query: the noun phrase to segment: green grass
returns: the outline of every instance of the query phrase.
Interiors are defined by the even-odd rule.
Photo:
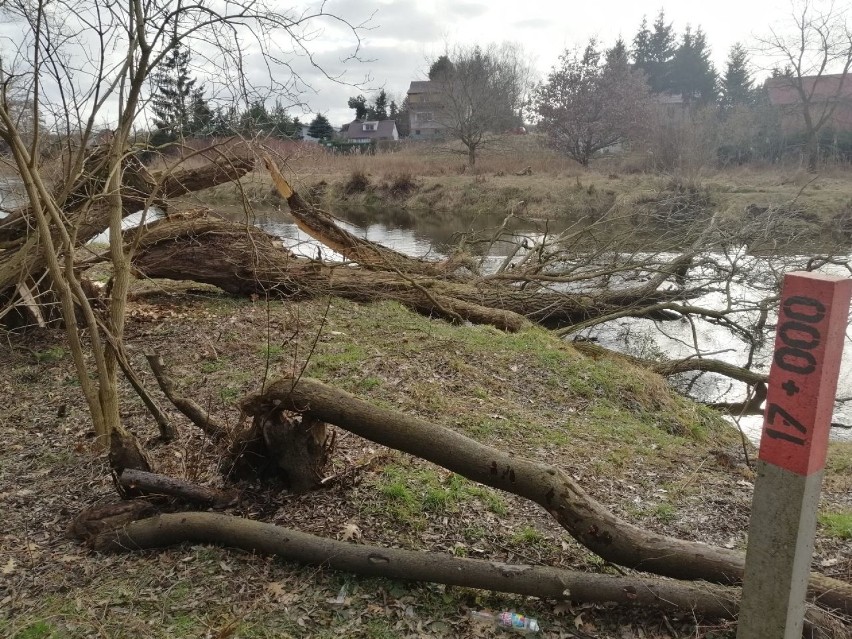
[[[39,363],[50,363],[60,361],[66,357],[67,353],[61,346],[54,346],[41,351],[37,351],[33,354]]]
[[[839,511],[819,514],[819,522],[824,529],[827,535],[846,540],[852,539],[852,511]]]
[[[669,523],[675,520],[677,515],[676,508],[671,503],[665,502],[661,502],[654,507],[653,512],[653,516],[662,523]]]
[[[513,533],[510,539],[512,543],[520,545],[533,546],[541,544],[545,539],[544,535],[536,529],[530,526],[526,526]]]
[[[58,636],[58,632],[52,624],[45,621],[37,621],[25,627],[18,631],[13,635],[13,639],[51,639]]]

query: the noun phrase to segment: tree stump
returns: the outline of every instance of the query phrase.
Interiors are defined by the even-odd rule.
[[[267,414],[255,416],[250,427],[238,434],[230,448],[230,468],[228,474],[235,479],[280,477],[293,493],[302,493],[318,488],[333,448],[334,437],[327,424],[306,413],[301,415],[283,410],[277,410]]]

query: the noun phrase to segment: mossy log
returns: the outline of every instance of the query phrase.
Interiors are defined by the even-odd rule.
[[[284,378],[269,385],[263,394],[250,395],[240,405],[244,412],[253,416],[283,409],[301,412],[380,444],[417,456],[477,482],[529,499],[546,509],[577,541],[610,562],[635,569],[681,579],[697,579],[726,584],[736,584],[742,580],[745,562],[744,553],[698,542],[682,540],[648,531],[619,518],[590,496],[565,471],[547,464],[526,459],[478,442],[455,431],[393,410],[375,406],[345,392],[308,378]],[[852,614],[852,584],[815,573],[810,577],[809,596],[822,606],[839,609],[845,614]]]

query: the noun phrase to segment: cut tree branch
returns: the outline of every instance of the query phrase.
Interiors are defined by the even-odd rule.
[[[574,538],[604,559],[623,566],[676,578],[704,580],[728,584],[738,583],[742,578],[744,567],[744,553],[665,536],[641,528],[619,518],[585,492],[565,471],[550,465],[525,459],[475,441],[453,430],[385,408],[378,407],[315,380],[285,378],[271,384],[264,393],[247,397],[241,404],[243,411],[251,415],[264,414],[272,410],[289,409],[337,426],[377,443],[417,456],[470,479],[528,499],[544,507]],[[840,609],[846,614],[852,613],[852,584],[814,573],[811,577],[809,593],[821,605]]]

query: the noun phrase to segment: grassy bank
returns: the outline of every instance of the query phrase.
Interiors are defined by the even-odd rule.
[[[501,448],[555,464],[569,471],[592,495],[629,521],[672,535],[743,548],[754,475],[744,461],[739,435],[713,412],[672,394],[662,378],[625,365],[588,359],[540,328],[509,336],[487,327],[455,327],[412,314],[394,303],[364,306],[335,299],[301,303],[235,299],[203,287],[138,285],[129,309],[127,349],[149,388],[155,388],[142,353],[160,351],[182,390],[235,425],[239,418],[234,402],[283,371],[302,371],[377,403],[429,419]],[[499,635],[470,621],[468,609],[515,609],[539,618],[547,637],[570,636],[578,630],[601,637],[733,636],[733,628],[685,616],[599,606],[569,605],[463,589],[372,579],[293,565],[230,550],[196,546],[122,556],[94,555],[64,535],[69,519],[86,506],[115,497],[103,460],[91,456],[89,422],[60,332],[46,331],[1,344],[0,390],[14,399],[0,417],[0,503],[5,517],[0,552],[3,580],[0,592],[0,635],[22,639],[70,637],[486,637]],[[333,471],[378,455],[374,465],[325,491],[294,497],[276,487],[242,485],[242,501],[229,512],[333,537],[503,561],[541,563],[593,571],[614,572],[567,536],[544,511],[527,502],[472,483],[442,469],[339,432]],[[213,449],[184,419],[169,410],[181,432],[178,442],[155,444],[156,427],[128,388],[123,388],[125,424],[148,441],[160,471],[215,485],[221,482]],[[852,578],[852,550],[847,542],[852,446],[832,446],[815,564],[833,576]]]
[[[815,177],[796,166],[739,167],[723,170],[696,166],[671,175],[654,172],[648,158],[624,155],[605,157],[586,169],[543,146],[536,136],[516,136],[507,138],[502,146],[484,150],[474,171],[467,170],[462,157],[447,148],[423,143],[402,143],[396,152],[348,156],[331,154],[318,147],[306,145],[289,149],[284,162],[298,189],[332,211],[345,207],[390,207],[441,220],[449,216],[505,215],[511,213],[536,220],[549,220],[567,224],[580,220],[589,223],[605,220],[618,229],[654,228],[649,237],[657,234],[660,229],[703,221],[718,213],[723,224],[733,227],[747,223],[772,229],[772,234],[804,238],[812,244],[824,247],[852,242],[852,186],[848,166],[829,167]],[[238,187],[223,184],[200,195],[204,204],[223,205],[246,201],[259,206],[283,206],[271,188],[269,177],[261,168],[245,177]]]

